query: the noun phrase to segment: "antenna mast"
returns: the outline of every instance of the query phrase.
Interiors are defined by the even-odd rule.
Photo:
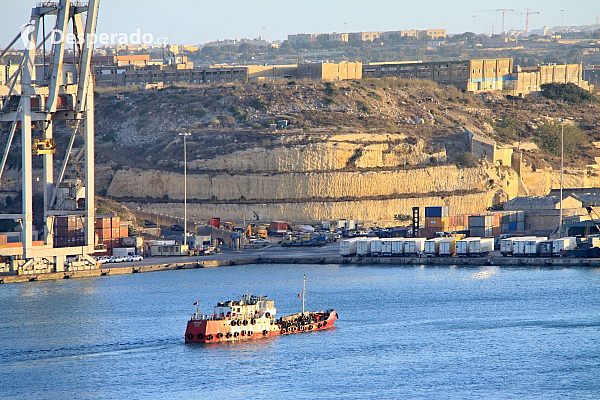
[[[306,276],[304,275],[303,281],[303,285],[302,302],[302,312],[304,315],[305,309],[305,290]]]

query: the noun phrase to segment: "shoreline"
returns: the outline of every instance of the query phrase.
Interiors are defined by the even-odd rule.
[[[16,283],[109,276],[188,269],[207,268],[255,264],[316,264],[373,265],[408,266],[422,265],[427,266],[486,266],[539,268],[544,267],[583,267],[600,268],[600,258],[524,258],[502,257],[462,258],[436,257],[424,258],[410,257],[346,257],[338,256],[316,257],[258,257],[222,259],[201,261],[195,260],[187,262],[161,263],[158,259],[156,264],[152,264],[136,266],[102,267],[93,269],[48,273],[32,273],[0,276],[0,284]]]

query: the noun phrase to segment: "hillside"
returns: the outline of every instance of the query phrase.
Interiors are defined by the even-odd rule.
[[[600,118],[597,104],[569,104],[532,96],[526,99],[509,100],[498,94],[467,95],[452,87],[442,87],[430,82],[389,79],[325,83],[304,82],[278,85],[243,85],[196,87],[172,87],[157,91],[107,91],[97,94],[96,129],[97,162],[105,166],[97,188],[101,194],[139,206],[181,214],[183,193],[183,147],[180,132],[192,133],[187,142],[188,166],[188,197],[192,214],[201,219],[217,214],[226,218],[312,220],[352,217],[371,220],[392,219],[394,214],[409,213],[412,205],[453,204],[457,213],[478,211],[519,194],[543,194],[553,186],[558,160],[543,132],[558,118],[568,116],[572,118],[567,124],[578,132],[576,150],[571,147],[565,165],[572,171],[564,181],[575,186],[592,185],[598,178],[593,165],[600,152],[592,143],[600,140]],[[499,146],[522,146],[525,165],[520,178],[510,167],[475,162],[468,155],[472,133],[496,140]],[[288,128],[272,131],[268,127],[280,120],[288,120]]]

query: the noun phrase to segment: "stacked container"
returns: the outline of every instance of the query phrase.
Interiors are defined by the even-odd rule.
[[[106,217],[97,217],[95,221],[95,233],[98,239],[98,244],[104,245],[107,249],[118,248],[122,246],[122,237],[129,237],[127,225],[121,226],[121,222],[120,217],[104,216]]]
[[[450,226],[449,214],[449,210],[448,206],[436,206],[434,207],[425,207],[425,212],[426,228],[438,228],[443,231],[447,230]]]
[[[54,247],[68,247],[83,246],[85,243],[83,220],[81,216],[72,215],[70,216],[59,216],[55,218],[54,225]]]

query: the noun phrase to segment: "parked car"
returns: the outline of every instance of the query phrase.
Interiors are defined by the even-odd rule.
[[[134,256],[129,256],[126,258],[126,262],[131,262],[142,261],[143,259],[143,257],[139,255],[132,255]]]
[[[113,263],[117,263],[124,262],[126,261],[126,257],[118,256],[112,256],[108,262]]]
[[[175,224],[170,226],[170,229],[174,231],[183,231],[183,227],[179,225]]]
[[[261,244],[266,245],[271,243],[270,241],[263,239],[250,239],[250,241],[248,242],[255,244]]]

